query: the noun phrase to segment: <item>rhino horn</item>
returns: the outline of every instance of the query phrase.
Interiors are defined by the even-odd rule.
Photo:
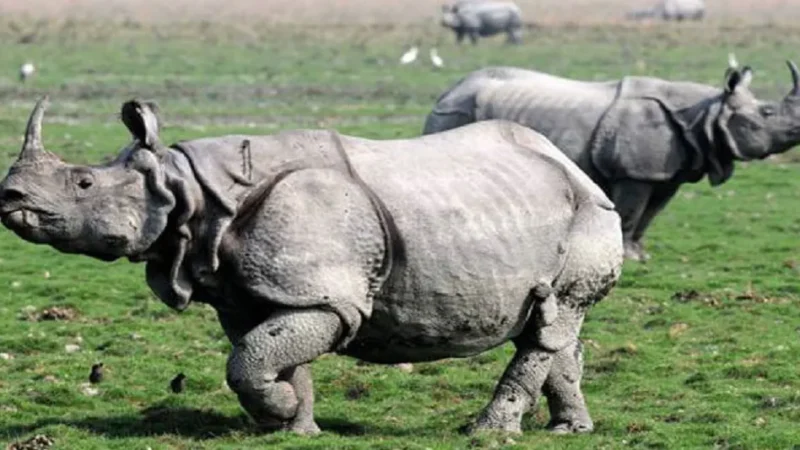
[[[786,62],[791,74],[792,78],[792,89],[789,94],[795,96],[800,95],[800,73],[795,63],[791,60],[787,60]]]
[[[44,113],[49,103],[49,96],[46,95],[38,100],[31,114],[27,124],[23,146],[18,158],[20,160],[33,160],[43,158],[46,154],[42,142],[41,134],[42,122]]]

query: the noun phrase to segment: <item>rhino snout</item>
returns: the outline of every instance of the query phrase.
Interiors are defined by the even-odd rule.
[[[10,188],[0,185],[0,219],[2,219],[3,224],[11,228],[22,226],[26,224],[27,220],[33,214],[21,208],[21,203],[25,200],[26,196],[21,190]]]
[[[12,188],[6,188],[0,184],[0,211],[7,204],[23,201],[26,196],[22,191]]]

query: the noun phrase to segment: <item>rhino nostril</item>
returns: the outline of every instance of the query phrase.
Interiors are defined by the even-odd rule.
[[[0,202],[6,203],[11,202],[20,201],[24,198],[24,194],[18,190],[12,189],[2,189],[0,192]]]

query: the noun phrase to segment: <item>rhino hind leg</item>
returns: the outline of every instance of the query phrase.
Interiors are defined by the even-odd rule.
[[[507,32],[507,43],[518,45],[522,43],[522,27],[517,27],[515,28],[510,28]]]
[[[306,364],[318,356],[331,350],[340,338],[343,327],[339,316],[331,311],[307,309],[277,312],[266,321],[252,329],[234,343],[234,347],[227,364],[227,383],[237,395],[242,406],[258,425],[265,428],[285,428],[301,434],[314,434],[320,431],[313,418],[313,389],[310,374]]]
[[[548,400],[548,406],[551,418],[547,428],[555,433],[561,434],[572,433],[585,433],[593,431],[593,423],[589,414],[580,386],[583,374],[583,347],[579,340],[575,340],[572,344],[557,352],[554,356],[554,360],[549,374],[543,386],[543,391]]]
[[[471,433],[482,430],[494,430],[512,433],[521,433],[521,421],[524,414],[535,406],[542,393],[542,387],[550,372],[553,361],[553,353],[542,348],[532,345],[521,345],[516,343],[517,347],[517,352],[503,374],[494,392],[492,400],[482,411],[474,422],[465,428],[466,433]]]

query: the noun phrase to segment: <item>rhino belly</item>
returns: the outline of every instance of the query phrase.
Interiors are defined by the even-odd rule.
[[[353,356],[378,362],[431,360],[472,355],[501,344],[522,331],[530,310],[530,291],[538,282],[553,283],[563,264],[562,250],[573,217],[572,190],[563,170],[542,159],[526,157],[523,151],[500,144],[493,138],[452,131],[426,141],[433,143],[458,138],[462,133],[466,145],[460,146],[452,142],[418,152],[408,148],[391,152],[394,158],[391,165],[366,167],[358,170],[387,207],[396,225],[404,256],[394,269],[380,296],[375,299],[371,317],[363,323],[355,342],[347,350]]]
[[[497,11],[493,12],[489,12],[480,16],[480,27],[478,31],[480,36],[491,36],[507,30],[510,26],[512,18],[507,11]]]
[[[464,357],[476,354],[502,344],[522,331],[530,311],[531,304],[528,294],[531,284],[530,279],[524,277],[495,291],[479,285],[463,285],[463,292],[426,292],[410,297],[399,295],[387,295],[374,300],[372,317],[363,324],[357,338],[348,346],[347,353],[358,358],[374,362],[385,363],[431,361],[451,357]]]

